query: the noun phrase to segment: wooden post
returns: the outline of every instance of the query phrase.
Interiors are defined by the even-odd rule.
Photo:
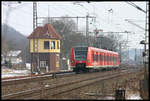
[[[125,100],[125,90],[120,88],[121,89],[116,90],[115,93],[115,99],[118,100]]]

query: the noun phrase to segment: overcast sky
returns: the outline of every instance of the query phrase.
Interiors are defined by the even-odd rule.
[[[144,39],[144,30],[141,29],[125,21],[125,19],[130,19],[135,23],[145,28],[145,13],[122,1],[120,2],[106,2],[102,1],[104,2],[93,2],[89,3],[85,2],[79,2],[80,5],[76,5],[71,2],[38,2],[38,17],[47,17],[48,15],[48,7],[49,9],[49,16],[52,17],[58,17],[66,15],[74,17],[80,16],[85,17],[87,13],[88,12],[90,16],[96,16],[96,23],[93,23],[92,22],[92,19],[89,19],[89,23],[91,23],[89,26],[89,30],[92,31],[96,28],[101,29],[105,32],[111,31],[116,32],[120,32],[129,31],[132,33],[129,33],[130,48],[140,48],[143,46],[138,43],[143,39]],[[6,17],[8,10],[8,6],[2,4],[2,23],[5,23],[7,18],[8,22],[7,24],[11,26],[21,33],[26,36],[30,35],[33,29],[33,9],[32,11],[33,2],[23,2],[20,4],[11,4],[11,11],[9,8],[10,15],[8,16],[10,17]],[[85,19],[79,19],[79,30],[85,30]],[[139,2],[132,2],[134,3],[144,10],[146,9],[146,3],[145,1],[141,2],[137,1]],[[127,34],[123,33],[119,33],[123,35],[125,40],[127,38]],[[78,20],[74,19],[75,23]],[[1,3],[5,3],[7,2],[3,2]],[[37,21],[40,22],[40,20]]]

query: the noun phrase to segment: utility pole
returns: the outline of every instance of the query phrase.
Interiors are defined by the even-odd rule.
[[[39,63],[39,59],[38,46],[38,38],[36,38],[35,33],[35,31],[34,31],[37,27],[37,2],[34,1],[33,4],[33,37],[34,35],[33,42],[33,58],[32,56],[33,60],[33,65],[30,66],[32,66],[31,71],[32,74],[34,70],[32,69],[36,69],[38,72],[39,74],[40,72]]]
[[[54,19],[55,18],[73,18],[77,19],[77,32],[78,30],[78,22],[79,18],[85,18],[86,20],[86,36],[88,46],[89,44],[89,20],[88,22],[89,18],[97,18],[93,16],[89,16],[88,12],[86,17],[79,16],[75,17],[49,17]],[[48,17],[37,17],[37,19],[48,19]],[[37,23],[37,25],[39,24],[43,24],[41,23]],[[65,26],[64,25],[64,27],[65,27]]]
[[[146,15],[145,22],[146,20],[145,27],[145,43],[144,47],[146,55],[144,56],[145,60],[144,66],[145,68],[145,77],[148,81],[148,73],[149,69],[148,71],[149,65],[148,67],[149,63],[148,65],[149,59],[148,61],[149,55],[149,37],[148,39],[149,35],[148,37],[149,33],[149,1],[147,1],[146,4]],[[147,57],[146,58],[146,56],[147,56]]]
[[[89,36],[88,29],[89,31],[88,20],[89,14],[87,14],[86,19],[86,36],[88,47],[89,45]]]
[[[33,5],[33,31],[37,26],[37,4],[34,0]]]
[[[77,32],[78,30],[78,15],[77,17]]]
[[[128,61],[129,59],[129,45],[126,46],[128,47]],[[128,42],[128,31],[127,33],[127,44],[128,44],[129,40]]]

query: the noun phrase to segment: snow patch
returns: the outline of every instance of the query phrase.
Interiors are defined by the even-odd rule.
[[[138,100],[142,100],[142,99],[139,94],[131,94],[125,99],[129,99],[132,100],[133,99]]]
[[[31,73],[30,72],[29,70],[17,70],[5,68],[3,68],[2,71],[2,78],[8,77],[21,76],[25,76]]]

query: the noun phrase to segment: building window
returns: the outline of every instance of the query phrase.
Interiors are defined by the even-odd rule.
[[[40,67],[46,67],[46,61],[40,61]]]
[[[44,41],[44,49],[49,49],[49,41]]]
[[[55,49],[55,41],[51,41],[51,49]]]
[[[60,49],[59,45],[59,41],[57,41],[57,49]]]

